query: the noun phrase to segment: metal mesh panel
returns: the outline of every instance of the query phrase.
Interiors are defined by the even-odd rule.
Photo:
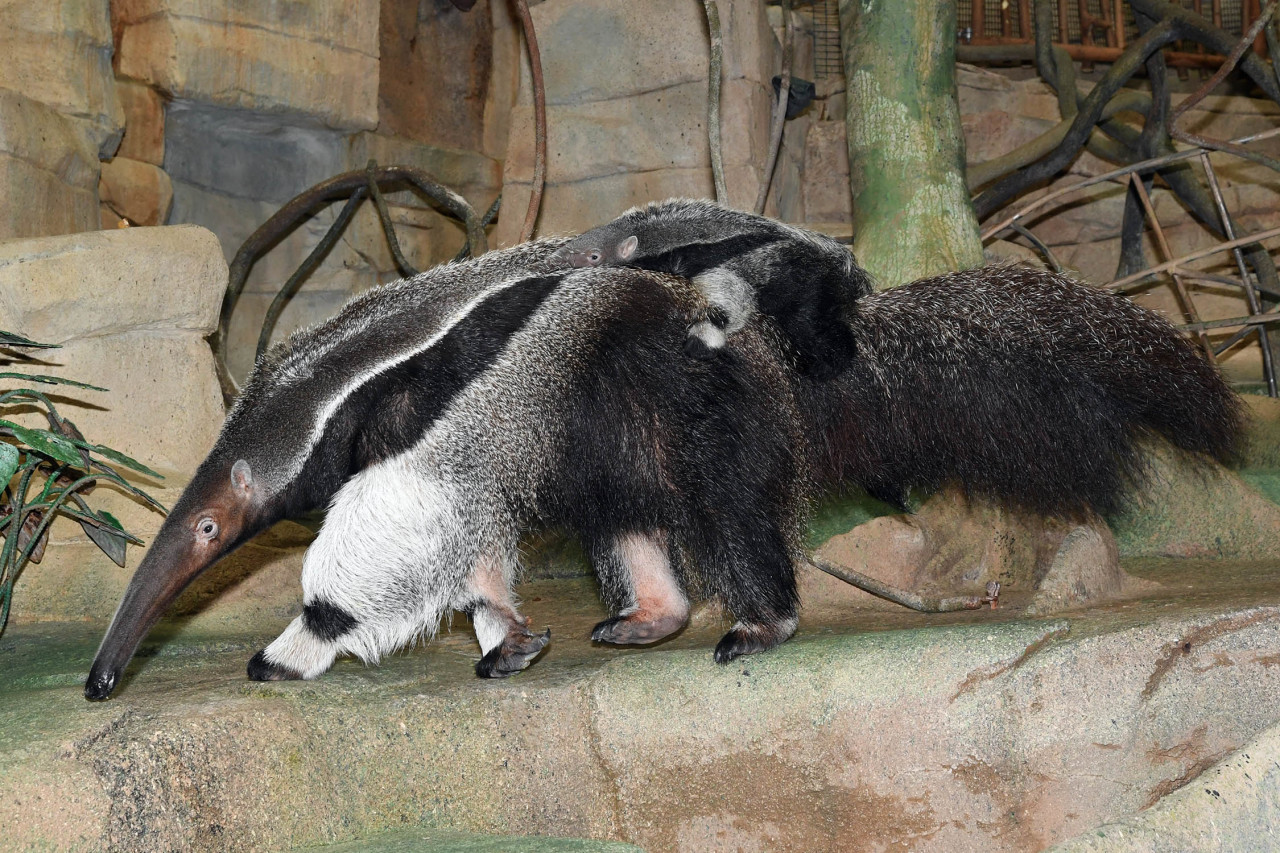
[[[819,79],[843,76],[843,70],[840,37],[840,29],[837,0],[815,0],[812,6],[814,33],[814,56],[815,76]]]
[[[1033,32],[1021,33],[1017,0],[958,0],[958,27],[961,33],[973,29],[975,5],[980,4],[983,14],[981,32],[972,30],[973,39],[1008,37],[1028,40],[1033,37]],[[1063,3],[1065,7],[1066,34],[1057,33],[1054,41],[1078,44],[1082,42],[1080,9],[1083,2],[1086,13],[1095,18],[1109,18],[1110,2],[1104,7],[1103,0],[1053,0],[1053,21],[1059,26],[1063,19]],[[1221,21],[1218,25],[1228,33],[1241,34],[1247,29],[1247,23],[1242,22],[1244,4],[1239,0],[1173,0],[1185,8],[1197,11],[1207,19]],[[1121,2],[1126,44],[1137,38],[1138,34],[1133,12],[1129,4]],[[1104,29],[1094,29],[1093,42],[1099,44],[1106,44]],[[823,3],[815,2],[815,10]]]

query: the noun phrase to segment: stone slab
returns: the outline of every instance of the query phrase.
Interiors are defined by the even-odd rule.
[[[22,160],[32,168],[48,172],[56,179],[74,188],[91,190],[97,185],[98,158],[91,127],[87,123],[65,115],[51,107],[19,93],[0,88],[0,153]],[[32,196],[16,195],[11,198],[24,199],[23,210],[30,211]]]
[[[549,0],[530,9],[544,60],[544,79],[548,105],[576,104],[625,97],[706,79],[710,53],[704,11],[700,5],[670,0],[636,3],[625,0],[596,0],[587,4],[570,0]],[[723,30],[725,79],[745,78],[766,85],[773,73],[775,43],[762,5],[744,0],[732,0],[718,4]],[[522,70],[521,103],[531,103],[527,70]],[[547,58],[573,56],[574,62],[552,62]]]
[[[112,39],[108,3],[97,0],[44,0],[36,4],[25,0],[3,0],[0,4],[0,48],[6,60],[0,66],[0,89],[17,91],[66,115],[83,119],[92,128],[93,144],[105,156],[110,156],[119,140],[124,117],[116,94],[112,63]]]
[[[520,53],[508,42],[495,43],[491,3],[483,0],[465,14],[451,4],[383,3],[380,36],[379,110],[380,128],[385,133],[460,149],[479,150],[483,143],[486,111],[497,105],[489,103],[492,68],[512,62]]]
[[[345,134],[310,123],[289,121],[279,116],[179,99],[167,106],[165,130],[166,148],[164,167],[174,182],[188,183],[226,196],[274,202],[276,207],[309,187],[346,170]]]
[[[818,222],[852,221],[852,200],[849,188],[849,169],[845,122],[833,121],[813,121],[805,138],[803,184],[805,214],[808,220]]]
[[[141,330],[66,341],[60,349],[40,353],[41,362],[29,368],[107,388],[107,393],[78,389],[59,390],[56,394],[60,413],[74,422],[88,439],[125,453],[166,476],[184,472],[189,475],[212,447],[225,414],[214,371],[212,351],[199,334]]]
[[[226,282],[226,269],[216,237],[208,231],[191,225],[168,228],[134,228],[0,243],[0,326],[44,343],[64,343],[80,338],[98,337],[137,330],[184,330],[196,333],[196,340],[214,330]]]
[[[173,202],[172,184],[167,173],[153,164],[119,156],[103,163],[99,189],[100,202],[134,225],[150,226],[166,224]]]
[[[1171,450],[1162,449],[1152,453],[1152,474],[1149,485],[1134,496],[1130,510],[1111,521],[1122,555],[1220,558],[1271,559],[1280,557],[1280,508],[1236,473],[1221,468],[1198,465],[1192,460],[1178,458]]]
[[[159,92],[152,87],[135,81],[120,79],[116,83],[124,114],[125,128],[120,147],[115,155],[162,166],[165,144],[165,103]]]
[[[706,168],[710,161],[706,125],[706,89],[704,81],[670,86],[629,97],[548,107],[547,180],[555,184],[624,173],[676,168]],[[512,145],[506,167],[509,174],[527,181],[533,172],[533,146],[524,142],[533,138],[533,107],[517,106],[512,113],[512,134],[517,143]]]
[[[309,116],[334,128],[371,129],[377,125],[378,50],[377,45],[378,2],[374,1],[273,4],[172,3],[162,0],[139,3],[137,12],[126,16],[117,59],[120,74],[155,86],[174,96],[223,106],[274,113],[295,113]]]
[[[0,224],[0,240],[64,234],[89,231],[99,227],[99,204],[96,191],[69,185],[52,172],[40,168],[25,159],[0,152]]]
[[[718,668],[709,655],[723,624],[701,622],[656,650],[592,647],[585,635],[602,610],[583,581],[541,581],[521,588],[532,623],[554,628],[551,650],[528,671],[508,681],[480,681],[471,674],[476,645],[462,619],[424,647],[390,657],[374,670],[346,660],[316,682],[246,683],[243,662],[288,619],[264,613],[214,631],[182,619],[165,623],[144,644],[116,699],[97,706],[84,703],[81,682],[104,624],[14,625],[0,642],[8,689],[0,695],[0,814],[24,846],[75,836],[91,847],[187,849],[215,836],[220,844],[280,849],[369,839],[406,828],[618,840],[656,851],[695,849],[887,849],[909,837],[915,850],[1033,851],[1132,814],[1186,783],[1277,723],[1280,676],[1271,664],[1280,645],[1280,599],[1273,579],[1242,605],[1237,582],[1216,602],[1172,598],[1053,620],[1027,620],[1004,611],[932,616],[870,612],[851,621],[805,619],[796,638],[776,651]],[[30,803],[67,803],[66,808],[30,810]]]
[[[1280,830],[1280,728],[1270,728],[1186,785],[1160,800],[1147,810],[1126,819],[1097,828],[1051,848],[1047,853],[1217,853],[1221,852],[1271,849]]]
[[[310,0],[306,2],[226,2],[222,0],[113,0],[112,13],[117,22],[128,27],[158,16],[216,22],[232,27],[264,28],[279,34],[329,45],[378,57],[379,5],[375,0]]]

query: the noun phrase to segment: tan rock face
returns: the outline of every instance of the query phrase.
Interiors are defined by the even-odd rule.
[[[67,116],[40,102],[0,87],[0,240],[93,230],[98,224],[97,174],[98,168],[93,128],[88,122]]]
[[[815,121],[810,127],[805,140],[804,203],[807,220],[813,222],[849,222],[852,217],[852,204],[848,181],[849,173],[845,123],[841,121]]]
[[[158,166],[163,165],[164,149],[164,101],[158,91],[147,85],[127,80],[117,80],[117,91],[120,97],[125,117],[125,130],[117,156],[145,162]]]
[[[671,197],[712,195],[706,123],[706,76],[710,54],[702,5],[667,0],[644,4],[615,0],[549,0],[531,9],[543,56],[548,112],[548,180],[538,234],[578,232],[606,220],[632,205]],[[721,128],[729,203],[748,209],[755,200],[767,151],[771,97],[768,84],[777,63],[778,48],[761,4],[735,0],[719,3],[724,45]],[[531,83],[523,70],[519,99],[513,114],[504,175],[504,211],[495,230],[495,244],[508,245],[518,238],[529,193],[534,158]],[[572,57],[572,61],[553,61],[554,57]]]
[[[167,506],[175,502],[182,486],[214,444],[225,413],[206,336],[215,326],[228,273],[216,237],[202,228],[183,226],[169,228],[132,228],[0,243],[0,327],[62,348],[38,352],[36,362],[18,369],[86,382],[109,390],[61,388],[53,395],[60,414],[74,422],[89,441],[105,445],[140,460],[166,477],[162,482],[129,473],[128,477]],[[127,570],[116,567],[91,544],[77,524],[61,517],[51,527],[49,548],[40,566],[26,570],[13,618],[100,618],[110,614],[141,552],[129,548]],[[160,528],[161,515],[108,486],[98,486],[89,498],[91,505],[111,512],[132,532],[145,538]],[[4,415],[44,427],[42,413],[7,410]]]
[[[115,7],[117,25],[121,27],[117,69],[121,75],[149,83],[172,95],[218,105],[276,112],[298,112],[338,128],[374,128],[377,124],[379,2],[375,0],[327,0],[311,3],[225,4],[202,0],[129,0]]]
[[[436,145],[477,150],[483,145],[484,121],[494,50],[490,3],[484,0],[465,13],[447,3],[420,3],[415,0],[382,0],[378,109],[382,132]]]
[[[18,331],[35,340],[54,344],[141,330],[188,331],[197,339],[214,330],[227,272],[216,238],[204,229],[188,226],[159,229],[142,228],[0,243],[0,328]]]
[[[121,217],[136,225],[151,226],[165,223],[173,202],[172,184],[167,174],[156,165],[118,156],[103,164],[99,188],[100,201]]]
[[[45,0],[35,3],[24,0],[0,0],[0,51],[6,59],[0,66],[0,88],[17,91],[66,115],[85,120],[92,129],[93,145],[109,156],[118,142],[123,116],[116,94],[111,65],[112,39],[107,0]]]

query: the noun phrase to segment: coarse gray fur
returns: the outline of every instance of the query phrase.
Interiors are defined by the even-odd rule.
[[[541,268],[564,241],[549,237],[469,260],[441,265],[416,276],[379,286],[354,297],[336,317],[297,331],[263,355],[229,413],[212,456],[230,454],[245,460],[268,498],[296,478],[322,436],[332,413],[369,377],[428,348],[488,295],[519,283]],[[257,439],[270,434],[302,438],[295,442],[274,442]]]
[[[328,669],[338,654],[354,654],[369,663],[436,629],[442,618],[455,609],[470,612],[484,659],[497,661],[482,674],[507,675],[524,668],[545,646],[548,634],[534,634],[518,612],[511,589],[518,572],[518,539],[531,523],[563,513],[555,504],[565,459],[577,456],[576,448],[566,446],[565,399],[577,396],[581,374],[594,360],[606,320],[631,309],[636,287],[659,288],[664,311],[688,316],[702,305],[684,281],[656,274],[629,270],[590,270],[569,275],[512,339],[493,366],[465,387],[442,416],[409,451],[356,473],[335,494],[323,527],[305,556],[302,576],[305,603],[326,601],[352,615],[355,627],[337,638],[318,637],[301,615],[259,655],[255,677],[313,678]],[[627,633],[629,624],[666,626],[667,633],[682,628],[689,609],[683,591],[691,576],[678,577],[669,548],[682,548],[678,532],[657,526],[620,534],[595,555],[606,598],[615,604],[623,626],[610,625],[599,638],[614,642],[645,642],[658,638]],[[734,347],[763,393],[776,402],[768,414],[791,447],[804,445],[787,372],[769,333],[743,331]],[[805,474],[798,466],[791,482],[790,512],[782,520],[790,546],[796,548]],[[660,457],[669,450],[655,434],[652,463],[667,466]],[[786,636],[765,638],[771,644],[789,636],[796,624],[789,616],[779,628]],[[636,398],[634,416],[645,417],[647,402]],[[774,627],[740,623],[738,628],[759,632]]]

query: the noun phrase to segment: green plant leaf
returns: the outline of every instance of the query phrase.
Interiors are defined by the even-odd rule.
[[[0,442],[0,488],[7,484],[16,472],[20,464],[20,455],[17,448],[5,442]]]
[[[0,330],[0,346],[9,346],[35,348],[60,348],[60,345],[46,344],[36,342],[19,335],[5,331]]]
[[[6,428],[12,431],[15,437],[33,450],[52,459],[76,466],[82,464],[73,443],[46,430],[26,428],[8,421],[0,419],[0,427]]]
[[[107,391],[108,389],[77,381],[54,376],[13,372],[0,372],[0,378],[14,379],[47,384],[57,384],[98,391]]]
[[[68,440],[77,446],[82,447],[105,458],[139,472],[157,479],[165,479],[162,475],[130,457],[111,448],[101,445],[96,445],[75,439]]]
[[[104,510],[98,510],[96,514],[102,519],[117,529],[117,530],[124,531],[123,524],[110,513]]]
[[[102,552],[121,568],[125,567],[126,540],[115,532],[94,525],[86,521],[80,521],[80,525],[86,536],[98,546]]]

